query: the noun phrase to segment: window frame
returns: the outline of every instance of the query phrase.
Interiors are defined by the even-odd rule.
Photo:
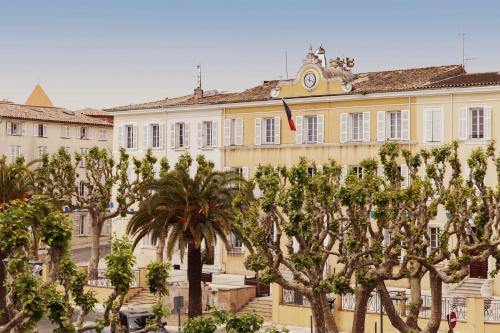
[[[135,142],[134,133],[134,125],[124,125],[125,137],[125,148],[128,149],[134,149],[134,140]]]
[[[107,129],[105,128],[99,128],[99,140],[102,141],[107,141]]]
[[[231,248],[230,247],[229,252],[234,253],[244,253],[244,246],[243,242],[234,232],[230,232],[228,242]],[[235,246],[235,245],[239,245],[240,246]]]
[[[387,136],[388,140],[400,141],[402,137],[402,115],[401,110],[397,110],[399,111],[388,111],[387,113],[388,119],[387,128],[389,135]],[[396,116],[395,123],[394,125],[392,121],[393,121],[392,116]],[[396,135],[393,135],[393,128],[395,129]]]
[[[441,228],[438,226],[429,226],[428,230],[429,242],[429,252],[431,252],[439,248],[440,244],[439,243],[440,232]],[[433,247],[433,235],[435,236],[435,241],[434,239],[435,244]],[[433,230],[437,231],[435,232],[437,233],[433,234]]]
[[[153,149],[160,149],[161,147],[160,134],[160,124],[158,123],[150,123],[149,125],[150,137],[151,143],[150,147]],[[156,141],[156,146],[155,143],[155,139]],[[156,134],[155,132],[156,129]]]
[[[84,168],[86,167],[86,163],[85,162],[86,158],[86,154],[88,153],[89,148],[80,148],[80,154],[82,155],[82,159],[80,160],[79,167]]]
[[[361,112],[356,112],[354,113],[349,113],[350,125],[350,138],[349,138],[351,142],[359,142],[363,141],[363,130],[364,130],[363,126],[364,118],[363,120],[364,114]],[[356,121],[357,123],[357,131],[355,131],[355,127],[354,125]],[[358,137],[356,139],[355,137],[354,133],[356,133]]]
[[[202,121],[202,148],[209,148],[213,147],[213,130],[214,122],[212,121]]]
[[[308,116],[304,116],[305,130],[305,136],[304,141],[307,145],[308,144],[318,143],[318,116],[316,115],[306,115]],[[310,121],[313,120],[314,118],[314,121]]]
[[[263,128],[262,126],[262,130],[263,136],[262,134],[263,141],[262,139],[262,144],[276,144],[276,122],[275,117],[265,117],[267,118],[262,118]]]
[[[174,132],[175,138],[175,149],[182,149],[186,148],[186,142],[185,138],[186,132],[186,123],[184,122],[176,122],[174,127],[175,133]]]
[[[468,108],[468,121],[470,129],[467,134],[469,140],[484,140],[486,136],[485,121],[485,112],[484,107],[478,106],[480,107],[472,107]],[[476,112],[482,114],[477,114],[476,123],[474,127],[474,122],[475,118],[474,116]],[[474,132],[476,132],[476,136],[474,136]]]

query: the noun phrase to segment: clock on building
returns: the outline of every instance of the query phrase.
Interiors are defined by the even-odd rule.
[[[304,75],[303,82],[305,87],[309,89],[313,88],[316,84],[317,80],[316,75],[314,72],[308,72]]]

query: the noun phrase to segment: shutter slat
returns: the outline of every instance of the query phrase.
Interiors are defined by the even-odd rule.
[[[491,138],[491,107],[487,106],[485,107],[484,108],[484,139],[486,140],[490,140]]]
[[[363,112],[363,141],[368,142],[370,141],[370,118],[370,112]]]
[[[216,121],[212,121],[212,139],[211,146],[213,147],[217,147],[218,143],[218,122]]]
[[[386,139],[386,133],[385,135],[386,129],[386,119],[385,121],[386,112],[384,111],[378,111],[377,114],[377,141],[385,141]]]
[[[401,140],[406,141],[410,139],[410,114],[409,110],[401,110]]]
[[[340,142],[343,143],[347,142],[348,140],[348,114],[346,113],[341,113],[340,116]]]
[[[297,116],[295,117],[296,129],[296,144],[302,144],[303,142],[303,116]]]
[[[276,117],[274,118],[275,124],[275,138],[274,143],[276,144],[280,144],[280,117]]]
[[[323,143],[324,141],[324,115],[318,115],[317,118],[317,142],[319,143]]]
[[[244,127],[243,120],[240,118],[239,118],[235,120],[235,145],[241,146],[242,144],[243,146],[243,133]]]
[[[255,121],[255,125],[254,140],[254,144],[257,145],[261,145],[262,127],[262,119],[260,118],[256,118]]]
[[[225,119],[224,122],[224,146],[230,146],[231,142],[231,119]]]
[[[185,139],[184,137],[185,147],[183,148],[189,148],[190,140],[190,124],[188,123],[184,123],[185,129]]]
[[[202,123],[201,121],[197,123],[197,140],[198,148],[202,148],[203,146],[204,137],[203,128],[203,121]]]
[[[461,108],[459,111],[459,139],[463,140],[467,140],[468,127],[467,110],[466,108]]]

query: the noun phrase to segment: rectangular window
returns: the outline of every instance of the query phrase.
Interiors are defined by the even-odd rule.
[[[22,155],[21,150],[21,146],[14,145],[10,145],[10,155],[11,163],[15,163],[18,157],[19,157]]]
[[[317,143],[318,139],[318,137],[317,116],[306,116],[304,117],[305,127],[305,142],[308,143]]]
[[[425,141],[430,143],[437,142],[441,142],[442,140],[443,125],[442,120],[442,112],[441,108],[429,108],[424,110],[424,137]]]
[[[358,178],[362,178],[363,175],[363,171],[361,166],[352,166],[351,168],[351,172],[357,176]]]
[[[263,143],[266,144],[274,144],[275,142],[275,133],[276,129],[275,118],[264,118],[263,121],[263,139],[264,137]]]
[[[69,138],[70,136],[70,127],[66,125],[62,125],[64,126],[61,126],[61,137],[64,138]]]
[[[83,168],[84,168],[86,164],[85,162],[87,153],[88,153],[88,148],[80,148],[80,153],[82,156],[82,158],[81,158],[79,166]]]
[[[186,132],[186,127],[185,123],[176,123],[175,126],[175,147],[177,148],[181,148],[185,147],[186,143],[186,136],[185,138]]]
[[[160,125],[158,124],[151,124],[150,126],[151,144],[151,148],[160,148]]]
[[[81,236],[85,235],[85,229],[86,219],[86,215],[80,215],[78,218],[76,230],[76,236]]]
[[[99,140],[103,141],[107,140],[107,129],[105,128],[100,128],[99,131]]]
[[[469,123],[471,124],[470,138],[473,139],[482,139],[485,137],[484,116],[484,109],[481,107],[477,108],[471,108],[469,112],[470,119]]]
[[[395,111],[393,112],[388,112],[389,130],[389,139],[392,140],[400,140],[401,138],[401,112],[399,111]]]
[[[229,244],[231,248],[230,249],[231,252],[243,252],[243,243],[241,239],[235,234],[232,231],[229,236]]]
[[[125,126],[126,144],[126,148],[131,149],[135,148],[134,147],[134,140],[135,142],[134,133],[134,128],[132,125],[129,125]]]
[[[437,249],[439,246],[439,240],[440,228],[438,227],[430,227],[429,230],[429,235],[430,249],[431,251]]]
[[[351,114],[351,141],[362,141],[363,139],[363,113],[355,113]]]
[[[47,137],[47,129],[46,125],[42,124],[36,124],[35,127],[35,136],[40,137]]]
[[[84,182],[82,181],[80,181],[79,184],[79,195],[83,197],[87,196],[86,195],[86,187]]]
[[[156,247],[157,243],[156,244],[156,239],[152,240],[151,238],[151,234],[148,234],[141,239],[143,248],[144,247]]]
[[[38,146],[37,151],[38,149],[38,158],[42,158],[46,153],[47,155],[47,146]]]
[[[202,147],[209,147],[213,146],[213,123],[210,121],[204,121],[202,124]]]
[[[15,136],[19,136],[24,135],[23,132],[23,128],[24,124],[20,123],[12,122],[7,122],[7,134],[10,135]]]
[[[80,139],[87,140],[89,139],[89,128],[87,127],[80,127]]]
[[[231,119],[230,122],[230,144],[231,146],[236,145],[235,141],[236,135],[236,119]]]

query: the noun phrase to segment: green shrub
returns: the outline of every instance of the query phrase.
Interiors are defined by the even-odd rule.
[[[183,328],[183,333],[213,333],[218,328],[213,317],[209,316],[205,317],[201,316],[199,317],[192,318],[186,321]]]

